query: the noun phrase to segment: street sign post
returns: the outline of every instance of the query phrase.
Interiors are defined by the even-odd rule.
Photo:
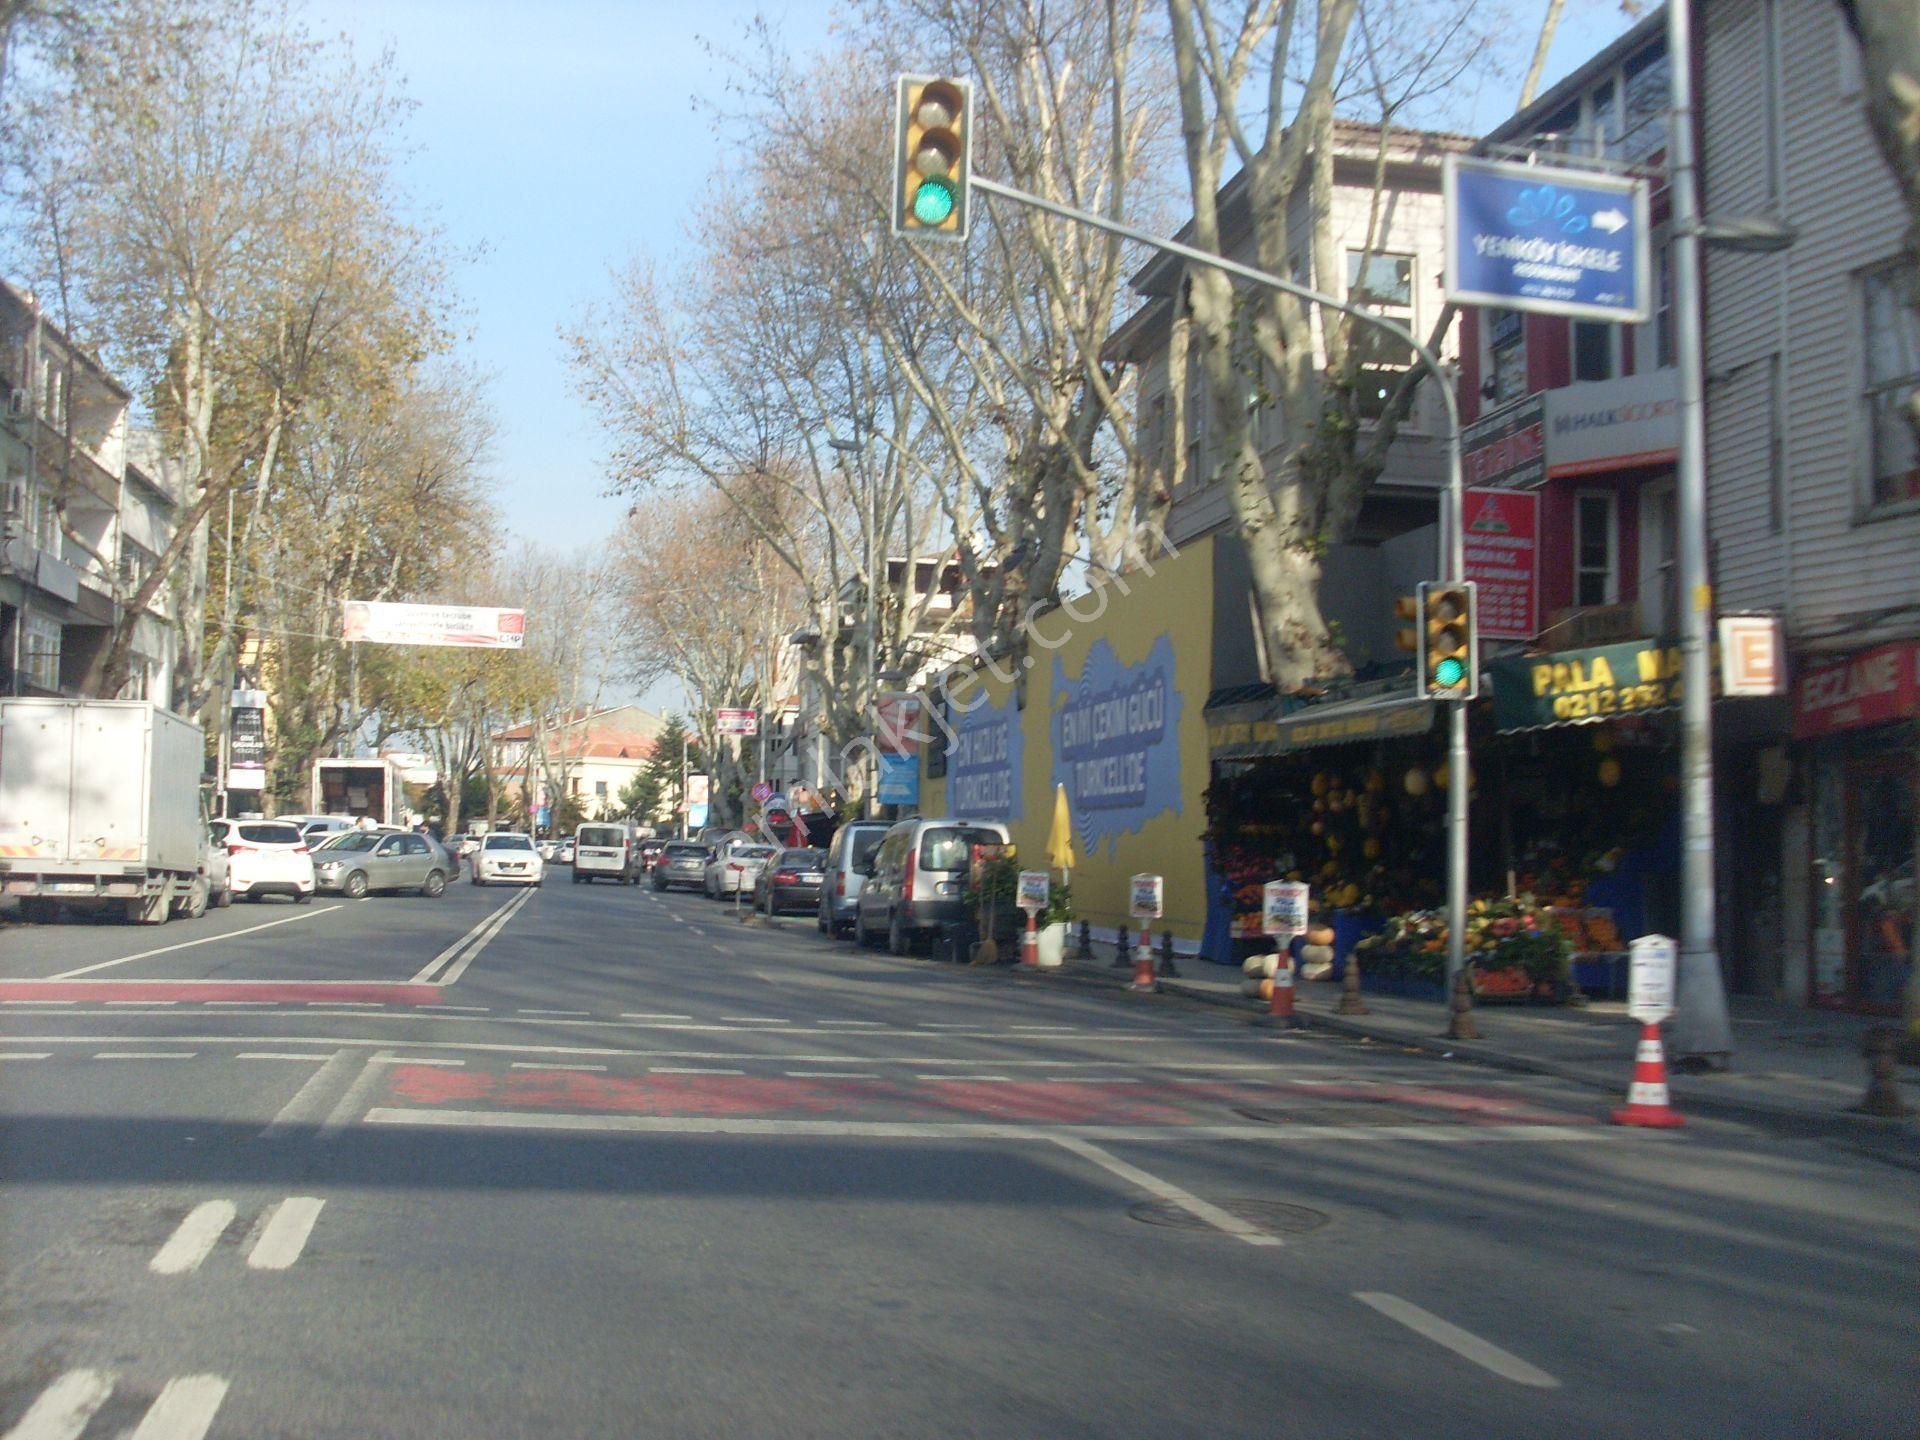
[[[771,785],[763,781],[755,784],[750,792],[753,799],[756,803],[763,805],[773,796],[774,791]]]
[[[1164,888],[1163,877],[1155,874],[1141,874],[1130,877],[1130,916],[1135,919],[1160,919],[1163,912]]]
[[[750,708],[719,708],[716,712],[716,734],[753,737],[759,733],[758,712]]]
[[[1649,190],[1644,180],[1590,171],[1448,155],[1443,170],[1446,221],[1445,298],[1450,303],[1563,315],[1620,323],[1643,323],[1651,318]]]
[[[1277,939],[1283,948],[1306,930],[1311,886],[1302,882],[1273,881],[1263,885],[1262,932]]]
[[[1645,1024],[1659,1024],[1675,1014],[1674,1004],[1677,943],[1672,937],[1654,934],[1635,938],[1629,945],[1629,1016]]]

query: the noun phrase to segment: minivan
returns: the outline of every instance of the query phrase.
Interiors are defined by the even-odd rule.
[[[907,820],[890,828],[869,864],[855,908],[854,935],[857,944],[871,944],[874,933],[885,932],[889,952],[903,956],[921,936],[930,936],[941,925],[963,919],[971,849],[974,844],[1004,845],[1011,843],[1007,827],[999,823],[946,818]]]
[[[638,875],[631,825],[613,822],[596,822],[579,826],[574,836],[573,881],[577,884],[604,878],[627,884],[635,883]]]
[[[822,933],[839,936],[849,933],[854,923],[858,899],[864,883],[864,872],[891,826],[888,821],[856,821],[842,825],[830,841],[817,915],[817,926]]]

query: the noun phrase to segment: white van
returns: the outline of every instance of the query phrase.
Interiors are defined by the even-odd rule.
[[[576,831],[572,881],[577,884],[602,878],[625,884],[637,883],[637,863],[632,826],[618,822],[595,822],[581,825]]]

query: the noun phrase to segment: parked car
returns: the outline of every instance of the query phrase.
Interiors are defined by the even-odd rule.
[[[754,886],[754,906],[770,917],[785,911],[805,911],[817,909],[821,899],[826,851],[810,848],[788,848],[781,850],[762,867]]]
[[[544,861],[529,836],[510,832],[495,832],[483,836],[473,858],[472,883],[477,886],[492,883],[521,883],[539,886],[544,880]]]
[[[854,931],[856,943],[869,944],[876,933],[885,933],[891,954],[905,954],[921,937],[928,937],[941,925],[962,919],[968,867],[973,844],[1010,844],[1007,828],[1002,824],[947,818],[908,820],[892,826],[875,854],[857,902]]]
[[[306,838],[310,846],[334,834],[350,831],[356,828],[356,822],[350,818],[337,816],[304,817],[298,824],[302,834]]]
[[[564,865],[571,865],[575,863],[576,851],[576,841],[572,836],[562,840],[557,847],[555,853],[555,862]]]
[[[458,858],[468,859],[474,855],[479,849],[483,836],[478,833],[463,835],[459,837],[460,844],[455,852]]]
[[[619,822],[600,822],[580,826],[568,844],[574,853],[574,883],[584,883],[597,879],[608,879],[624,884],[637,883],[640,873],[637,867],[630,827]]]
[[[709,847],[697,841],[673,841],[666,845],[653,871],[653,883],[655,890],[663,892],[677,885],[695,889],[704,889],[705,870],[712,854]]]
[[[359,899],[371,892],[413,889],[430,898],[440,897],[457,864],[430,836],[414,833],[352,831],[337,836],[313,854],[317,888]]]
[[[210,829],[206,868],[209,902],[213,907],[228,908],[233,900],[230,859],[222,833],[217,823]]]
[[[824,934],[845,935],[852,929],[866,870],[890,827],[886,821],[857,821],[843,825],[835,834],[828,848],[824,879],[817,914],[817,925]]]
[[[638,862],[642,873],[651,873],[656,866],[668,842],[662,839],[648,839],[639,842],[636,848],[638,857]]]
[[[315,889],[315,875],[309,847],[296,826],[283,821],[220,819],[211,823],[214,840],[226,848],[230,888],[235,897],[256,901],[269,894],[284,894],[301,904],[310,901]]]
[[[719,852],[707,864],[703,878],[705,891],[709,898],[718,900],[742,892],[750,892],[761,869],[779,850],[775,846],[754,844],[742,845],[736,844]]]
[[[553,860],[557,844],[555,839],[549,837],[540,839],[536,843],[536,850],[542,862],[549,862]]]

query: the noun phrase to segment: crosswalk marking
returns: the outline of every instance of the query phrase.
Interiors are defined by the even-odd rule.
[[[172,1236],[149,1263],[149,1268],[157,1274],[172,1275],[190,1272],[201,1264],[235,1217],[237,1207],[228,1200],[209,1200],[195,1207],[181,1222]]]
[[[75,1370],[63,1374],[46,1389],[16,1425],[6,1433],[4,1440],[77,1440],[93,1415],[112,1393],[113,1377],[103,1372],[91,1370]]]
[[[229,1388],[229,1381],[217,1376],[199,1375],[177,1378],[168,1382],[128,1440],[203,1440]]]
[[[249,1269],[286,1270],[297,1260],[309,1236],[325,1201],[315,1197],[298,1196],[285,1199],[276,1207],[247,1258]]]

